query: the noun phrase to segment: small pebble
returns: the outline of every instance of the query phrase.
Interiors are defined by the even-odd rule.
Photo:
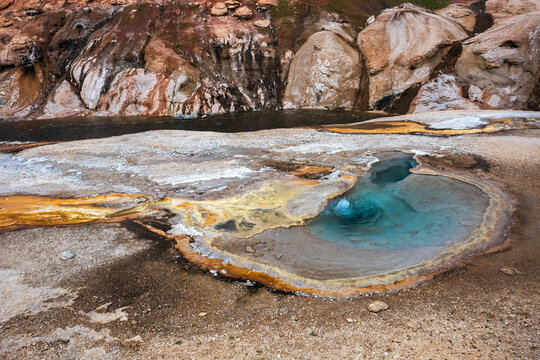
[[[137,335],[133,337],[126,340],[124,341],[129,342],[143,342],[143,340],[141,336],[139,335]]]
[[[250,246],[246,246],[246,251],[250,253],[254,253],[256,251]]]
[[[94,310],[95,312],[101,314],[101,313],[105,313],[110,305],[113,303],[109,302],[98,307]]]
[[[280,260],[282,258],[283,254],[279,253],[278,253],[274,255],[277,260]]]
[[[354,320],[350,318],[346,318],[346,321],[349,323],[353,323],[354,321]]]
[[[204,317],[208,314],[205,312],[201,312],[197,315],[199,315],[199,317]]]
[[[500,269],[500,273],[501,272],[506,275],[512,276],[520,274],[522,274],[523,273],[515,268],[511,267],[504,267]]]
[[[368,309],[370,312],[377,313],[381,311],[387,310],[389,308],[388,304],[385,303],[381,301],[376,301],[370,304],[369,303]]]
[[[75,257],[75,253],[74,253],[70,251],[65,251],[59,254],[59,255],[61,259],[65,261],[71,259]]]

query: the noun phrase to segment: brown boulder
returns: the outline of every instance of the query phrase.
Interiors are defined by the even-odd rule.
[[[282,105],[286,108],[339,108],[350,109],[354,107],[361,80],[362,66],[360,55],[357,50],[339,36],[329,31],[322,31],[312,35],[298,51],[290,64],[288,79]]]
[[[242,4],[238,1],[234,0],[228,0],[224,2],[226,3],[225,4],[228,9],[233,9],[237,8]]]
[[[270,7],[279,5],[277,0],[258,0],[256,4],[258,10],[265,11],[269,9]]]
[[[218,16],[222,16],[227,14],[228,12],[227,5],[226,7],[225,3],[219,2],[220,3],[216,3],[211,9],[211,15]]]
[[[506,109],[527,109],[538,110],[538,97],[540,78],[540,11],[516,16],[502,20],[487,31],[464,42],[463,51],[456,64],[456,70],[460,80],[475,89],[474,97],[487,106]]]
[[[258,27],[265,28],[269,27],[271,23],[270,20],[258,20],[254,22],[254,25]]]
[[[241,7],[235,10],[234,15],[235,16],[242,19],[246,20],[252,17],[253,13],[252,12],[248,7],[244,6]]]
[[[536,0],[488,0],[485,5],[486,7],[486,12],[492,15],[493,19],[496,24],[500,21],[509,17],[526,13],[540,11],[540,1]]]
[[[470,33],[472,33],[474,30],[476,22],[476,17],[475,13],[471,9],[471,8],[462,4],[452,4],[442,9],[436,10],[435,13],[442,16],[449,18],[455,21],[461,25],[464,29]]]
[[[357,42],[366,59],[366,65],[370,76],[369,101],[370,108],[391,110],[399,104],[400,98],[409,96],[406,91],[427,81],[436,69],[445,59],[452,47],[467,37],[467,33],[455,22],[407,3],[397,8],[385,10],[366,28],[359,34]]]

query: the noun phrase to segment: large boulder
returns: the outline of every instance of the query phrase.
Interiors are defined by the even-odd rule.
[[[443,66],[451,50],[458,46],[460,41],[468,37],[464,29],[458,24],[448,18],[431,13],[424,9],[408,4],[404,4],[397,8],[385,10],[366,28],[359,34],[357,42],[366,60],[366,64],[369,75],[369,104],[371,108],[382,110],[406,111],[410,101],[415,94],[414,89],[429,80],[435,71]]]
[[[312,35],[298,51],[291,62],[283,102],[284,108],[337,108],[352,109],[355,104],[360,85],[362,74],[362,65],[360,55],[357,50],[348,43],[341,37],[330,31],[322,31]]]
[[[419,113],[452,110],[479,110],[483,108],[480,105],[463,97],[462,87],[457,82],[454,76],[443,74],[423,85],[415,98],[412,102],[410,107],[408,113]]]
[[[486,8],[486,12],[490,14],[493,18],[495,24],[509,17],[526,13],[540,11],[540,1],[536,0],[487,0],[485,4]]]
[[[464,29],[470,33],[473,33],[476,23],[476,16],[474,12],[470,7],[463,4],[452,4],[446,7],[435,11],[436,14],[449,18],[454,21],[460,24]]]
[[[463,52],[456,64],[456,69],[459,79],[473,88],[475,98],[488,106],[506,109],[529,109],[538,110],[540,62],[540,11],[516,16],[502,20],[496,25],[485,32],[464,42]]]

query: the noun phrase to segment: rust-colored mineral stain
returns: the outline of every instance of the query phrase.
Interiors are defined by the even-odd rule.
[[[302,287],[294,285],[293,282],[287,282],[277,276],[273,276],[267,272],[255,271],[245,267],[237,266],[229,262],[225,262],[221,259],[204,256],[195,251],[190,245],[191,239],[188,235],[173,235],[149,225],[139,221],[134,221],[152,232],[169,239],[175,242],[175,246],[187,260],[205,269],[214,270],[225,276],[236,279],[255,281],[278,290],[290,292],[294,292],[326,297],[341,297],[345,298],[349,297],[367,295],[379,292],[385,292],[398,290],[413,287],[419,284],[432,279],[434,274],[422,275],[407,277],[398,281],[389,283],[363,287],[354,286],[354,284],[336,289],[329,290],[325,288],[325,281],[310,280],[313,283],[320,283],[320,287],[314,286],[310,286]]]
[[[42,142],[23,144],[0,146],[0,152],[13,152],[32,148],[47,145],[57,144],[62,142],[54,141],[50,141],[52,142]]]
[[[39,226],[70,225],[98,221],[119,221],[137,217],[148,210],[148,197],[141,195],[109,194],[91,197],[71,199],[63,199],[33,196],[18,196],[0,197],[0,228],[14,228],[28,226]]]
[[[490,124],[482,128],[460,129],[434,129],[425,124],[409,121],[390,121],[372,122],[353,126],[333,127],[322,127],[325,129],[332,132],[348,134],[416,134],[443,135],[447,136],[458,135],[486,133],[498,132],[507,129],[513,129],[515,130],[529,128],[525,123],[516,123],[509,119],[495,120]]]

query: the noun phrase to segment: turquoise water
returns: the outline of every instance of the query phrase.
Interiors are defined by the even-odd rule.
[[[473,186],[459,181],[440,176],[411,174],[410,169],[418,165],[411,156],[399,155],[381,161],[375,164],[367,175],[360,180],[353,190],[341,198],[331,201],[319,216],[308,223],[307,228],[312,235],[331,241],[343,247],[363,249],[384,249],[393,250],[397,249],[446,246],[450,243],[466,239],[471,231],[481,223],[484,211],[488,204],[487,199],[481,191]]]

